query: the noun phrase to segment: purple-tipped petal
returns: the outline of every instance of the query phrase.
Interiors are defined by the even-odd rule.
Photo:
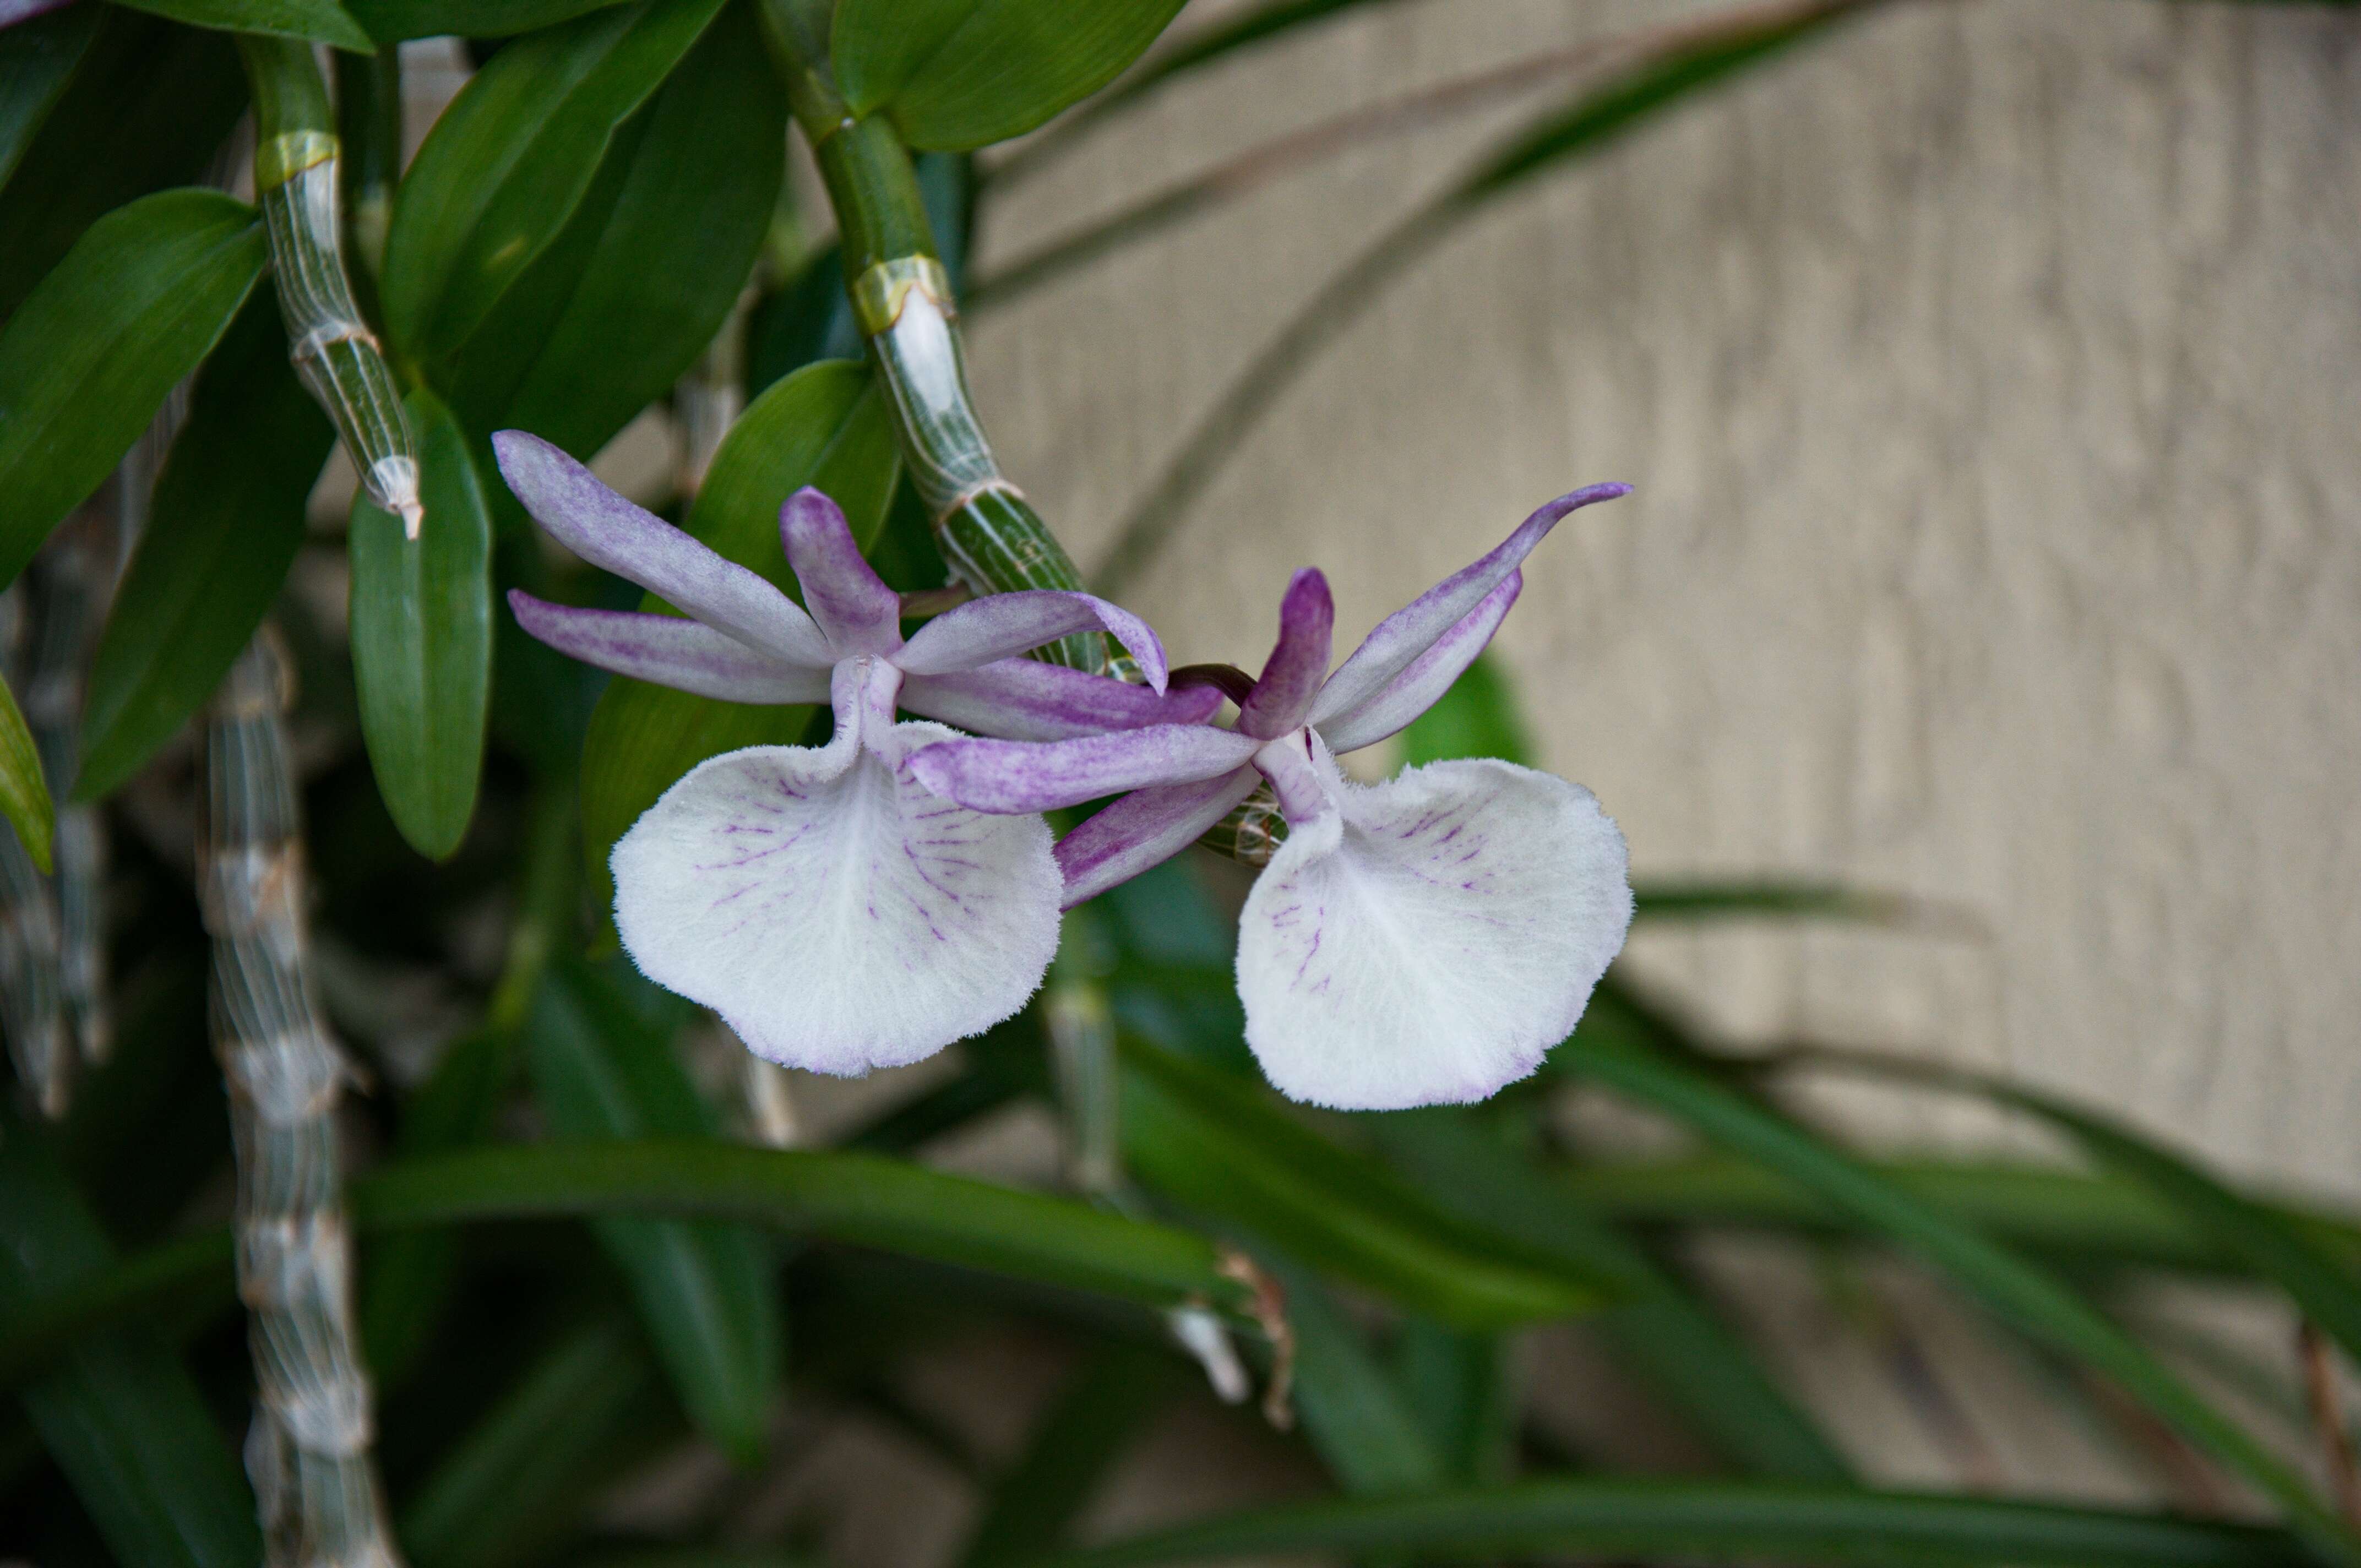
[[[900,647],[900,596],[885,585],[862,556],[841,511],[827,495],[807,486],[789,497],[781,510],[781,528],[785,552],[802,589],[805,605],[840,654],[891,652]]]
[[[954,608],[920,629],[894,658],[896,663],[911,674],[938,674],[975,668],[1027,652],[1068,634],[1103,628],[1113,634],[1144,667],[1149,686],[1160,694],[1167,687],[1168,667],[1163,646],[1145,621],[1117,606],[1091,595],[1058,590],[1027,590],[988,596]]]
[[[1534,511],[1498,547],[1379,623],[1328,681],[1311,707],[1311,723],[1320,725],[1370,700],[1466,616],[1526,556],[1562,518],[1579,508],[1630,493],[1629,484],[1610,483],[1587,487],[1553,500]]]
[[[1016,740],[1059,740],[1151,725],[1199,724],[1211,718],[1222,706],[1222,694],[1209,687],[1186,688],[1159,696],[1143,686],[1027,659],[1011,657],[975,669],[906,677],[899,699],[903,708],[980,735]]]
[[[1323,574],[1309,567],[1295,574],[1282,600],[1279,641],[1257,681],[1255,689],[1241,707],[1237,727],[1241,733],[1269,740],[1301,727],[1326,674],[1331,653],[1334,616],[1333,599]]]
[[[823,669],[834,660],[824,639],[808,616],[774,586],[613,492],[580,464],[552,444],[521,431],[502,431],[491,438],[502,476],[531,514],[576,555],[646,588],[683,612],[761,651],[801,665]]]
[[[771,658],[698,621],[664,615],[568,607],[544,601],[513,589],[508,598],[519,623],[528,633],[568,656],[613,673],[721,700],[752,704],[817,702],[828,699],[829,674]]]
[[[1513,570],[1466,616],[1390,683],[1356,707],[1319,723],[1319,732],[1334,752],[1342,753],[1374,744],[1402,729],[1436,703],[1488,644],[1521,590],[1521,573]]]
[[[1036,743],[981,740],[949,742],[917,752],[909,763],[926,788],[972,810],[1005,814],[1046,811],[1148,786],[1189,783],[1226,773],[1242,765],[1257,747],[1252,738],[1202,725],[1162,725],[1062,741]]]
[[[1126,795],[1068,834],[1058,845],[1055,856],[1066,881],[1061,906],[1071,908],[1148,870],[1183,850],[1217,823],[1256,789],[1260,775],[1248,766],[1207,781],[1141,790]]]

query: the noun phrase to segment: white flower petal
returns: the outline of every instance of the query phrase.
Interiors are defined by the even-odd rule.
[[[630,954],[650,978],[719,1012],[754,1053],[778,1063],[846,1076],[915,1061],[1015,1014],[1038,985],[1058,941],[1061,884],[1047,825],[1038,817],[983,817],[926,792],[903,764],[909,751],[956,736],[939,725],[905,722],[859,746],[751,748],[711,759],[684,777],[619,841],[613,855],[618,929]]]
[[[1496,761],[1452,761],[1420,767],[1373,789],[1339,783],[1339,808],[1291,831],[1252,890],[1242,915],[1237,972],[1249,1044],[1273,1084],[1291,1098],[1341,1109],[1377,1110],[1478,1101],[1532,1071],[1547,1050],[1571,1031],[1627,931],[1632,910],[1624,839],[1588,791],[1549,774]]]

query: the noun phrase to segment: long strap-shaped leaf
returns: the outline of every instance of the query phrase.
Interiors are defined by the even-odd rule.
[[[1944,1211],[1880,1179],[1873,1171],[1790,1120],[1702,1074],[1654,1052],[1620,1041],[1587,1039],[1579,1033],[1553,1052],[1552,1065],[1597,1080],[1686,1124],[1706,1137],[1775,1168],[1868,1227],[1883,1233],[1935,1266],[2029,1337],[2111,1378],[2285,1508],[2295,1527],[2338,1561],[2361,1563],[2361,1543],[2276,1456],[2058,1279]]]
[[[1203,1237],[1176,1228],[1122,1218],[1068,1200],[935,1171],[900,1160],[854,1153],[773,1150],[705,1141],[652,1140],[492,1146],[391,1165],[353,1180],[345,1191],[352,1220],[365,1231],[498,1219],[623,1214],[724,1218],[1164,1307],[1201,1300],[1253,1323],[1251,1292],[1222,1269],[1219,1250]],[[143,1312],[186,1307],[194,1293],[226,1286],[230,1245],[226,1229],[198,1234],[127,1260],[0,1328],[0,1387],[14,1386],[47,1356],[82,1333]]]
[[[1694,1563],[1807,1562],[1899,1568],[1919,1564],[2056,1565],[2060,1568],[2291,1568],[2318,1561],[2281,1530],[2127,1511],[1860,1489],[1736,1483],[1587,1479],[1543,1481],[1493,1489],[1384,1498],[1324,1500],[1228,1516],[1039,1561],[1043,1568],[1129,1568],[1133,1564],[1316,1552],[1407,1552],[1453,1555],[1561,1553],[1592,1557],[1673,1557]]]

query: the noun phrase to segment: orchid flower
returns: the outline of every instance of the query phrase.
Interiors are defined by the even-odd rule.
[[[1081,593],[1030,591],[991,596],[951,609],[904,641],[898,596],[867,565],[834,502],[807,487],[782,507],[782,539],[805,604],[614,493],[555,445],[513,430],[493,438],[502,473],[530,513],[575,554],[654,593],[688,617],[565,607],[514,591],[509,600],[525,630],[565,653],[619,674],[735,703],[831,703],[836,730],[826,747],[762,746],[714,756],[686,774],[620,839],[611,856],[619,934],[649,978],[719,1013],[753,1053],[775,1062],[847,1076],[916,1060],[1014,1014],[1038,985],[1058,943],[1060,875],[1040,818],[982,816],[928,793],[906,767],[913,751],[959,736],[942,724],[895,720],[896,707],[995,734],[1048,739],[1158,721],[1199,722],[1220,706],[1220,694],[1189,689],[1167,696],[1165,652],[1147,624],[1114,605]],[[1015,656],[1075,631],[1102,629],[1114,633],[1145,670],[1151,690]]]
[[[1393,735],[1440,698],[1489,641],[1521,588],[1520,563],[1560,519],[1579,507],[1629,493],[1625,485],[1596,485],[1536,510],[1504,543],[1379,624],[1346,662],[1329,674],[1334,604],[1318,570],[1299,571],[1285,590],[1277,648],[1241,700],[1235,727],[1164,725],[1046,744],[964,740],[927,747],[910,763],[927,788],[981,812],[1033,813],[1131,791],[1064,838],[1056,851],[1071,906],[1178,853],[1268,780],[1290,831],[1252,889],[1241,916],[1236,972],[1249,1045],[1271,1081],[1290,1097],[1344,1110],[1476,1102],[1534,1070],[1547,1049],[1571,1031],[1627,932],[1632,911],[1623,837],[1588,791],[1549,774],[1496,760],[1435,762],[1371,788],[1346,780],[1334,759]]]

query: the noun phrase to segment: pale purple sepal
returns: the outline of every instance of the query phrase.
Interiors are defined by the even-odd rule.
[[[1140,790],[1126,795],[1063,837],[1054,853],[1065,880],[1062,906],[1071,908],[1144,872],[1188,847],[1253,792],[1260,779],[1255,769],[1248,765],[1210,780]]]
[[[1058,740],[1158,724],[1201,724],[1220,708],[1222,694],[1208,687],[1191,687],[1159,696],[1144,687],[1029,659],[1004,659],[977,669],[907,676],[899,701],[905,709],[977,733],[1017,740]]]
[[[645,588],[684,612],[752,646],[795,663],[823,669],[835,661],[826,641],[809,617],[774,586],[613,492],[560,448],[522,431],[502,431],[491,438],[502,475],[522,502],[542,526],[579,557]]]
[[[1311,707],[1310,722],[1323,726],[1374,697],[1474,609],[1539,543],[1559,520],[1579,508],[1631,493],[1628,484],[1609,483],[1587,487],[1557,499],[1536,510],[1501,545],[1448,578],[1378,624],[1350,658],[1337,669]]]
[[[1152,630],[1137,617],[1107,601],[1087,594],[1057,590],[1026,590],[987,596],[957,607],[924,625],[895,656],[895,663],[913,675],[970,669],[1020,654],[1071,633],[1103,628],[1115,637],[1139,663],[1152,689],[1164,692],[1169,677],[1165,652]]]
[[[1390,683],[1351,711],[1317,727],[1334,753],[1342,753],[1372,745],[1401,730],[1436,703],[1484,650],[1497,631],[1521,590],[1521,573],[1513,570],[1466,616]]]
[[[764,655],[698,621],[664,615],[562,606],[512,589],[508,599],[521,627],[534,638],[576,659],[616,674],[727,701],[752,704],[807,703],[828,699],[829,674]]]
[[[1145,786],[1192,782],[1226,773],[1243,764],[1259,745],[1253,738],[1202,725],[1159,725],[1138,729],[1047,743],[961,740],[930,747],[912,756],[910,766],[925,787],[970,809],[998,814],[1031,813],[1059,808]]]
[[[861,553],[840,509],[821,491],[807,486],[790,495],[781,509],[783,546],[802,590],[806,608],[826,633],[838,656],[861,652],[889,652],[899,646],[899,595],[884,584]]]
[[[1323,574],[1314,568],[1296,572],[1281,601],[1279,639],[1238,717],[1237,729],[1246,734],[1268,740],[1301,727],[1326,674],[1333,646],[1334,602]]]

